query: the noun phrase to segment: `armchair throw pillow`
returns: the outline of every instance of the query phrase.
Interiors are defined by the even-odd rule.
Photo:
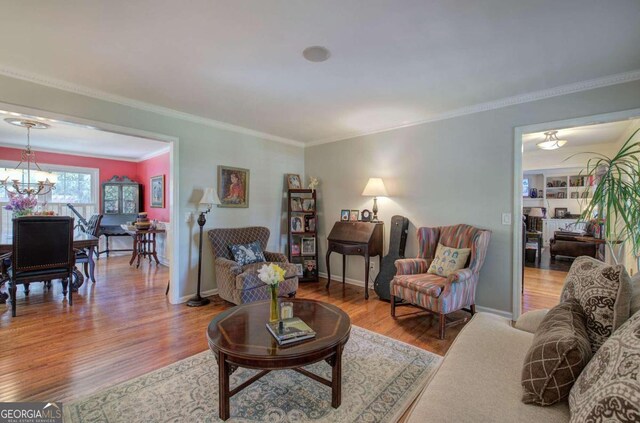
[[[427,272],[428,273],[435,274],[441,276],[446,277],[458,270],[463,269],[470,254],[470,248],[464,248],[458,249],[445,246],[439,243],[437,246],[434,258]]]
[[[583,309],[586,319],[586,326],[593,353],[595,353],[617,328],[621,326],[629,317],[631,291],[629,277],[623,265],[608,265],[591,257],[583,256],[577,258],[572,265],[566,279],[561,295],[561,301],[565,301],[571,298],[577,299]]]
[[[229,247],[234,258],[234,261],[238,263],[241,266],[254,263],[262,262],[266,261],[264,254],[260,245],[258,241],[247,244],[240,244],[232,245]]]
[[[592,355],[591,348],[585,326],[585,320],[581,307],[577,301],[573,299],[569,301],[561,303],[548,312],[536,330],[532,344],[526,356],[522,373],[521,382],[524,392],[522,400],[524,403],[545,406],[551,405],[562,400],[567,397],[579,374],[588,363]]]

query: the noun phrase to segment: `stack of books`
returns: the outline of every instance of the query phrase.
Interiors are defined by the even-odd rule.
[[[279,345],[285,345],[297,342],[315,337],[316,333],[303,321],[297,317],[292,317],[294,318],[285,319],[274,322],[267,323],[266,326],[269,331],[277,341]]]

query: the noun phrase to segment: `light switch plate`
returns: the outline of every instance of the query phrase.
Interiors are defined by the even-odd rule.
[[[186,212],[185,215],[185,223],[192,223],[193,221],[193,212]]]
[[[511,225],[512,221],[512,217],[511,213],[502,213],[502,224],[505,225]]]

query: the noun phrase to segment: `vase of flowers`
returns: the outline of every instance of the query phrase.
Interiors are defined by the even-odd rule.
[[[32,215],[35,208],[37,204],[37,199],[35,196],[20,194],[12,193],[8,192],[9,199],[9,203],[4,207],[6,210],[13,211],[13,217],[19,217],[23,216]]]
[[[285,270],[276,264],[272,263],[268,265],[264,265],[259,269],[258,274],[259,279],[266,284],[270,293],[270,316],[269,321],[272,322],[279,320],[279,305],[277,296],[278,292],[279,283],[284,281]]]

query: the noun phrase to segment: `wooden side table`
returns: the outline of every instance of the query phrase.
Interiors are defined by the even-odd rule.
[[[165,229],[149,229],[145,230],[126,231],[133,239],[133,249],[132,256],[130,260],[130,265],[132,265],[137,258],[136,268],[139,268],[141,259],[147,257],[156,261],[156,264],[160,264],[157,254],[156,245],[156,235],[160,233],[165,233]]]

